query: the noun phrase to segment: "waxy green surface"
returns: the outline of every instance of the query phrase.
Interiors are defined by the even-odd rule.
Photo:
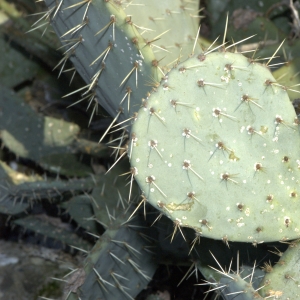
[[[250,61],[241,54],[220,52],[194,57],[184,62],[166,76],[160,87],[144,103],[133,126],[130,144],[130,158],[136,180],[150,203],[160,209],[172,219],[176,225],[191,227],[205,236],[216,239],[257,243],[270,241],[291,239],[299,237],[300,221],[297,213],[300,199],[299,176],[299,134],[296,116],[285,89],[276,82],[268,68]]]

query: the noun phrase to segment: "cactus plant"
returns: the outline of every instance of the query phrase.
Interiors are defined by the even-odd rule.
[[[267,269],[266,274],[263,279],[261,283],[262,288],[261,293],[263,297],[268,298],[274,297],[286,299],[298,299],[300,294],[299,293],[299,284],[298,286],[299,278],[299,240],[291,242],[288,243],[289,247],[284,253],[276,250],[277,254],[280,258],[276,265]]]
[[[252,267],[244,265],[239,268],[239,263],[236,271],[231,270],[231,264],[228,270],[224,270],[218,261],[212,253],[211,254],[217,263],[219,267],[218,269],[213,267],[200,264],[198,264],[198,267],[206,278],[207,282],[211,284],[212,290],[216,291],[218,295],[222,295],[222,298],[228,300],[246,300],[263,299],[259,293],[259,284],[263,276],[263,271],[259,269],[255,266]],[[239,262],[239,257],[237,257],[237,261]]]
[[[145,255],[145,262],[131,262],[121,266],[121,259],[129,261],[131,254],[125,246],[113,262],[106,249],[117,249],[115,240],[124,239],[123,246],[129,241],[143,247],[136,233],[121,225],[135,209],[124,213],[120,207],[112,214],[106,212],[113,210],[114,204],[108,200],[134,199],[137,193],[133,188],[133,178],[137,181],[142,192],[141,206],[148,202],[159,210],[158,220],[163,213],[173,222],[173,229],[169,232],[170,223],[157,222],[156,226],[160,228],[159,240],[161,252],[186,262],[189,254],[201,261],[200,271],[205,275],[207,270],[209,244],[200,241],[202,236],[223,241],[229,247],[232,240],[257,245],[264,242],[291,240],[299,237],[299,222],[297,217],[299,176],[299,122],[287,94],[295,91],[288,81],[283,83],[281,74],[272,75],[269,69],[271,62],[280,51],[277,41],[273,46],[273,51],[261,66],[255,56],[247,58],[233,50],[237,44],[231,45],[224,43],[207,46],[203,52],[195,40],[198,16],[198,1],[175,1],[159,4],[161,10],[146,1],[136,3],[125,1],[76,1],[64,0],[59,2],[46,0],[49,10],[42,19],[49,19],[63,42],[64,56],[57,66],[63,71],[67,58],[71,59],[79,73],[85,78],[86,86],[68,94],[82,93],[79,101],[88,100],[90,105],[100,103],[114,118],[106,133],[118,122],[127,131],[118,139],[114,139],[117,150],[124,151],[121,158],[128,152],[131,168],[128,172],[130,196],[116,195],[116,189],[120,191],[124,188],[122,183],[107,187],[114,175],[105,179],[102,175],[91,195],[80,196],[62,205],[79,225],[100,236],[95,222],[102,224],[106,230],[87,257],[85,283],[79,282],[67,299],[86,299],[98,297],[131,298],[141,289],[126,283],[124,273],[134,270],[133,281],[145,285],[156,267],[151,255]],[[238,267],[235,273],[225,271],[215,280],[227,286],[222,295],[227,299],[257,299],[279,296],[269,291],[279,291],[285,288],[266,287],[262,290],[252,287],[245,274],[240,274]],[[285,32],[280,32],[277,23],[261,17],[254,20],[246,29],[256,31],[260,23],[264,22],[266,31],[284,38],[289,27],[285,21]],[[83,150],[85,142],[76,147],[77,134],[71,137],[74,142],[65,144],[58,150],[63,154],[66,146]],[[189,25],[180,27],[180,35],[174,37],[168,30],[176,28],[176,18]],[[236,32],[230,23],[227,30],[236,42],[239,33],[244,38],[243,31]],[[29,157],[52,172],[36,153],[29,153]],[[227,1],[221,4],[228,9],[232,6],[237,9],[241,4]],[[114,263],[111,274],[104,271],[109,261]],[[288,50],[296,54],[297,40]],[[172,243],[166,246],[165,237],[170,235]],[[142,219],[138,214],[133,221],[141,224]],[[196,238],[190,238],[191,232],[184,227],[194,230]],[[147,277],[136,270],[149,270]],[[259,41],[265,35],[263,30],[255,41]],[[210,239],[210,244],[220,248],[218,243]],[[280,271],[271,275],[280,280]],[[178,50],[173,52],[175,43],[180,44]],[[259,246],[259,256],[266,253]],[[293,298],[296,294],[292,285],[292,295],[287,297]],[[49,152],[57,155],[55,146]],[[74,209],[78,204],[83,205],[81,210]],[[20,149],[9,147],[17,153]],[[115,272],[113,268],[120,268],[120,272]],[[234,247],[241,247],[237,242]],[[289,279],[297,277],[292,274]],[[99,264],[104,260],[107,264]]]
[[[92,299],[98,297],[105,299],[133,299],[138,293],[151,279],[157,266],[153,260],[152,251],[155,251],[155,240],[142,229],[144,225],[139,218],[133,219],[128,222],[128,218],[134,210],[129,208],[115,220],[111,219],[105,232],[98,240],[86,259],[84,269],[86,276],[84,283],[77,292],[79,299]],[[130,281],[130,287],[126,286]]]
[[[163,15],[154,16],[157,12],[155,5],[144,4],[151,19],[145,17],[139,13],[140,5],[137,6],[116,1],[71,2],[63,1],[59,3],[50,0],[45,2],[50,8],[48,15],[57,33],[61,37],[63,44],[66,48],[64,57],[61,62],[63,67],[66,59],[70,58],[77,70],[87,82],[86,86],[77,90],[82,93],[82,99],[87,99],[91,102],[97,99],[106,110],[120,122],[131,120],[141,104],[141,99],[146,97],[150,85],[155,86],[164,75],[163,66],[175,64],[180,58],[181,53],[177,53],[164,63],[161,55],[157,57],[152,46],[163,34],[160,24],[166,24],[165,28],[172,25],[176,20],[180,24],[183,20],[187,20],[190,26],[186,31],[184,27],[177,38],[181,42],[188,43],[187,32],[193,37],[196,35],[194,31],[196,28],[198,1],[171,1],[164,4],[166,8]],[[165,39],[165,47],[174,45],[177,40]],[[145,41],[143,32],[155,32],[154,36],[150,33]],[[195,19],[189,16],[190,11],[195,15]],[[140,19],[142,24],[135,23]],[[147,28],[150,22],[152,28]],[[165,50],[160,46],[155,48]],[[144,26],[145,20],[149,20]],[[124,124],[130,127],[130,123]],[[122,61],[118,57],[123,57]]]
[[[138,112],[138,116],[132,128],[130,161],[135,171],[135,177],[149,202],[165,213],[179,226],[185,226],[193,228],[202,235],[216,239],[250,242],[264,242],[297,238],[299,225],[296,213],[298,202],[298,155],[299,141],[296,115],[284,88],[277,83],[267,67],[251,62],[241,54],[224,52],[218,53],[202,54],[183,63],[169,73],[158,89],[147,100],[147,105]],[[290,147],[288,140],[293,140],[294,147]]]

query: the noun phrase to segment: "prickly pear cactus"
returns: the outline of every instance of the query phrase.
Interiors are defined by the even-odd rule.
[[[203,54],[186,61],[170,72],[164,79],[157,91],[151,94],[138,113],[131,135],[130,156],[133,174],[149,202],[169,216],[174,222],[176,227],[182,226],[191,227],[204,236],[216,239],[257,243],[270,241],[291,239],[299,237],[299,219],[296,214],[299,204],[299,141],[298,121],[285,89],[277,83],[267,67],[256,63],[237,53],[224,52]]]
[[[176,62],[187,58],[191,54],[195,37],[198,27],[199,20],[198,9],[199,4],[198,1],[175,0],[155,1],[142,0],[138,2],[139,5],[129,5],[124,9],[127,14],[133,16],[135,22],[145,28],[143,36],[147,44],[151,46],[155,55],[156,60],[161,61],[161,64],[166,67],[163,69],[168,69]]]
[[[146,97],[147,93],[164,75],[163,69],[170,69],[181,57],[181,48],[185,45],[177,45],[173,56],[168,55],[169,59],[162,59],[174,48],[177,41],[185,41],[184,44],[189,44],[188,31],[193,38],[196,36],[198,3],[189,1],[167,1],[162,9],[157,10],[156,4],[162,2],[132,4],[114,0],[108,1],[63,1],[58,3],[52,0],[45,0],[46,5],[50,7],[47,15],[63,44],[64,56],[58,66],[63,71],[66,61],[70,58],[79,74],[83,77],[87,85],[74,91],[82,94],[81,100],[87,100],[91,103],[95,101],[100,103],[106,110],[119,121],[132,120],[134,114],[139,108],[141,104],[141,99]],[[183,22],[189,25],[186,29],[182,28],[180,35],[176,29],[176,34],[165,35],[172,38],[164,38],[163,45],[157,44],[174,22],[179,24]],[[145,14],[141,13],[141,6],[145,6],[142,10]],[[130,122],[123,124],[130,127]],[[192,50],[192,45],[187,48]]]
[[[260,295],[258,291],[260,290],[256,287],[261,280],[262,275],[261,274],[262,271],[258,269],[254,269],[248,266],[243,266],[235,272],[231,271],[233,270],[226,271],[222,268],[220,270],[210,267],[204,266],[199,263],[198,267],[201,272],[214,289],[218,295],[223,295],[218,299],[231,300],[246,300],[263,299]]]
[[[262,289],[260,294],[266,298],[283,299],[299,299],[300,295],[299,286],[299,279],[300,281],[299,272],[299,240],[290,243],[289,247],[284,253],[278,252],[280,258],[276,265],[268,268],[265,276],[261,284]]]
[[[131,173],[117,172],[129,176],[129,195],[122,196],[121,190],[124,184],[116,183],[109,177],[98,179],[92,194],[85,193],[61,205],[80,226],[99,238],[79,272],[82,278],[77,278],[76,289],[70,288],[66,299],[88,299],[97,297],[121,299],[132,299],[149,281],[157,266],[152,258],[160,252],[169,257],[172,253],[186,264],[188,256],[199,259],[205,266],[199,269],[205,277],[209,263],[198,249],[202,248],[203,254],[213,247],[204,243],[200,236],[210,237],[209,243],[222,244],[222,239],[229,248],[236,241],[257,243],[298,238],[300,225],[297,216],[299,196],[299,124],[286,92],[294,92],[290,82],[279,84],[274,78],[283,78],[282,74],[273,77],[268,68],[270,61],[264,66],[237,53],[229,53],[224,40],[218,53],[209,50],[196,56],[200,46],[194,40],[198,25],[198,1],[190,0],[159,1],[77,0],[45,0],[49,10],[39,19],[51,22],[63,45],[61,49],[64,56],[56,66],[60,73],[67,72],[66,61],[70,58],[87,85],[67,94],[82,94],[77,102],[85,100],[94,105],[94,113],[99,102],[114,117],[113,124],[118,123],[131,132],[127,151],[131,162]],[[228,272],[223,269],[212,272],[206,283],[223,292],[222,296],[227,299],[258,299],[285,296],[293,299],[299,296],[295,291],[298,270],[275,272],[270,284],[267,276],[262,291],[252,284],[259,281],[260,276],[230,271],[231,264]],[[90,154],[86,142],[78,139],[79,128],[68,135],[71,139],[55,135],[55,140],[64,144],[55,143],[41,149],[51,154],[51,161],[27,146],[21,154],[14,138],[6,134],[9,124],[3,118],[2,141],[10,150],[39,163],[45,169],[53,171],[53,162],[70,149]],[[123,199],[134,199],[136,194],[132,187],[132,177],[137,180],[143,193],[139,206],[148,201],[174,222],[174,231],[170,235],[162,219],[158,223],[165,231],[159,234],[160,251],[153,245],[153,227],[145,234],[143,222],[139,215],[127,222],[133,210],[120,213],[124,208]],[[15,217],[37,198],[37,189],[42,196],[46,188],[33,183],[20,186],[1,203],[0,210]],[[254,17],[253,22],[247,26],[247,36],[259,31],[255,41],[260,42],[265,36],[285,38],[266,17]],[[14,222],[43,235],[56,238],[58,230],[47,219],[45,223],[39,216],[30,216]],[[236,22],[226,24],[228,36],[234,40],[245,39],[245,31],[235,29]],[[79,248],[90,249],[90,244],[79,245],[80,239],[66,231],[58,237]],[[221,3],[221,14],[210,14],[215,18],[224,17],[232,1]],[[271,48],[264,57],[272,56],[278,45],[276,40]],[[115,141],[121,141],[115,148],[122,151],[125,134]],[[191,230],[185,230],[180,227],[194,228],[197,238],[190,238]],[[97,222],[107,229],[100,237]],[[292,283],[289,287],[279,286],[285,279]],[[111,209],[113,199],[119,202],[119,207]],[[165,236],[171,236],[172,243],[166,242]],[[291,253],[293,264],[298,253]],[[72,173],[64,173],[74,177],[76,171],[68,169]],[[85,179],[88,188],[94,187]],[[44,137],[53,137],[48,131]],[[58,163],[60,174],[63,164]],[[32,129],[29,138],[37,130]],[[219,247],[224,258],[225,251]],[[196,272],[197,267],[194,259],[193,264]],[[294,294],[284,293],[290,289]],[[260,253],[255,256],[258,262]],[[183,247],[177,240],[184,242]],[[23,205],[23,196],[27,202]]]
[[[141,230],[145,224],[138,218],[134,218],[128,222],[128,218],[133,211],[130,207],[126,212],[118,216],[117,220],[112,220],[105,232],[98,240],[85,261],[85,268],[86,278],[84,283],[77,292],[81,299],[97,299],[98,296],[102,299],[133,299],[150,280],[154,273],[157,266],[153,259],[152,249],[155,249],[155,244],[147,232]],[[130,288],[127,287],[130,280]]]

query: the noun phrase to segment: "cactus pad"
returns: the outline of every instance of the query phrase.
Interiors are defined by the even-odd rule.
[[[270,298],[271,299],[296,299],[300,297],[299,284],[299,240],[290,243],[289,248],[283,253],[278,251],[277,253],[280,257],[279,261],[272,268],[269,264],[268,268],[264,268],[266,272],[266,274],[261,284],[261,294],[265,297],[264,299]]]
[[[143,192],[150,203],[157,207],[173,220],[176,228],[180,226],[191,227],[204,236],[216,239],[250,242],[254,243],[297,238],[300,234],[300,223],[296,213],[299,205],[299,139],[298,120],[286,92],[286,88],[277,83],[266,65],[260,65],[237,53],[224,52],[203,54],[186,61],[173,70],[165,77],[157,91],[151,94],[139,112],[131,133],[130,157],[133,173]]]

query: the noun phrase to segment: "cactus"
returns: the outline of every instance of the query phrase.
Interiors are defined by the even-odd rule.
[[[1,21],[1,34],[3,50],[3,64],[1,68],[3,79],[0,84],[7,86],[15,86],[25,80],[31,80],[34,76],[42,74],[39,72],[44,69],[46,64],[47,67],[54,68],[59,58],[59,54],[56,49],[59,47],[59,40],[49,31],[45,30],[47,23],[39,24],[39,30],[36,31],[32,30],[32,20],[23,17],[22,12],[16,9],[23,5],[29,10],[37,9],[36,3],[19,3],[19,7],[14,3],[9,3],[5,1],[1,1],[0,5],[0,9],[3,14],[9,21],[4,24],[2,16]],[[13,47],[7,48],[13,42]],[[25,36],[25,32],[29,32],[31,33]],[[41,60],[45,65],[39,64]],[[24,68],[20,69],[19,70],[19,66]],[[39,38],[43,35],[43,39]]]
[[[82,179],[65,181],[63,180],[47,180],[43,179],[39,176],[25,176],[21,173],[15,171],[1,161],[1,181],[5,182],[5,186],[1,186],[0,213],[16,218],[29,213],[36,204],[45,204],[49,202],[53,204],[62,201],[68,195],[90,191],[96,185],[93,177]],[[14,220],[13,223],[22,227],[51,238],[58,239],[63,243],[87,249],[90,245],[89,243],[64,228],[56,228],[50,218],[40,214],[39,216],[32,215]]]
[[[86,274],[86,279],[84,283],[77,292],[79,299],[90,299],[101,296],[104,299],[133,299],[145,286],[149,281],[153,275],[157,267],[156,263],[153,260],[156,244],[154,237],[153,230],[147,229],[147,223],[138,215],[132,218],[132,216],[135,210],[135,206],[128,207],[128,203],[124,200],[128,198],[129,186],[125,187],[126,178],[118,178],[118,174],[122,173],[126,167],[124,163],[117,166],[109,172],[106,176],[102,175],[101,179],[91,195],[93,199],[92,203],[94,214],[93,219],[105,227],[105,232],[98,240],[91,251],[90,251],[86,260],[84,269]],[[127,282],[130,278],[130,288],[128,288]],[[130,191],[135,194],[135,186]]]
[[[206,265],[198,264],[198,268],[205,277],[207,281],[218,295],[222,295],[222,298],[228,300],[246,300],[263,299],[260,295],[258,286],[263,276],[262,274],[263,272],[254,266],[253,268],[245,265],[242,266],[235,271],[231,270],[231,265],[228,271],[224,270],[217,260],[213,254],[212,255],[219,266],[219,269],[212,267],[207,267]]]
[[[14,94],[7,88],[1,86],[1,102],[2,114],[0,118],[0,125],[2,144],[19,156],[25,158],[31,158],[41,164],[43,159],[55,154],[67,153],[68,149],[66,147],[71,145],[74,141],[79,132],[79,127],[75,124],[49,117],[38,116],[30,107],[25,105],[23,99]],[[14,116],[10,115],[11,110],[16,114]]]
[[[178,38],[179,41],[187,42],[187,38],[181,37],[189,32],[193,38],[197,34],[192,31],[197,28],[196,23],[197,18],[191,19],[189,12],[196,15],[198,6],[196,0],[195,3],[188,1],[186,5],[180,1],[174,1],[166,3],[164,14],[156,17],[157,13],[155,3],[149,5],[144,3],[147,13],[151,15],[151,20],[140,13],[140,5],[123,4],[118,1],[106,1],[80,2],[64,1],[57,3],[51,0],[46,0],[46,4],[50,7],[48,14],[57,33],[66,48],[65,55],[61,62],[63,67],[66,59],[70,58],[77,70],[88,84],[76,91],[82,92],[82,98],[92,102],[96,99],[118,122],[131,120],[141,104],[141,99],[145,97],[150,89],[149,85],[154,87],[164,75],[164,63],[160,62],[162,55],[156,57],[153,51],[157,37],[163,34],[160,24],[165,24],[165,28],[172,25],[177,18],[179,23],[186,19],[192,27],[186,30],[183,28]],[[166,64],[175,64],[181,56],[175,52],[171,59],[166,61]],[[176,40],[165,39],[166,47],[175,44]],[[141,33],[151,31],[155,36],[149,33],[146,41]],[[137,24],[135,20],[140,18],[141,24]],[[131,127],[130,123],[124,125]],[[118,57],[123,57],[122,61]],[[147,19],[148,23],[144,24]]]
[[[62,73],[69,57],[86,82],[86,86],[68,94],[82,93],[78,101],[87,100],[96,109],[99,102],[112,115],[113,121],[105,133],[118,123],[128,131],[119,138],[113,138],[112,147],[120,151],[118,161],[128,153],[131,165],[130,171],[121,171],[117,164],[106,177],[97,175],[94,190],[61,204],[62,199],[55,200],[77,224],[99,238],[87,258],[84,266],[79,266],[80,277],[70,290],[68,300],[97,298],[132,299],[148,282],[157,266],[153,259],[154,255],[166,264],[170,258],[195,268],[195,259],[201,262],[200,270],[214,288],[223,284],[222,296],[226,299],[259,299],[279,296],[278,291],[287,290],[275,282],[282,281],[279,270],[270,274],[277,287],[270,285],[260,289],[252,286],[254,275],[229,271],[208,271],[208,249],[219,249],[225,259],[238,248],[242,250],[245,259],[252,244],[258,246],[256,258],[265,257],[267,244],[257,245],[264,242],[291,240],[299,237],[299,222],[297,216],[299,176],[299,122],[287,94],[294,93],[296,81],[283,80],[282,72],[271,74],[269,68],[282,49],[277,41],[270,47],[245,57],[237,51],[231,52],[239,43],[229,44],[224,43],[211,45],[195,41],[198,16],[198,1],[176,1],[160,3],[117,1],[46,0],[49,9],[41,20],[49,19],[63,42],[64,56],[56,67]],[[108,149],[78,138],[79,128],[65,139],[55,138],[52,147],[41,146],[43,151],[37,153],[27,146],[26,139],[32,143],[32,133],[38,132],[32,127],[25,140],[18,136],[21,125],[13,129],[4,117],[2,125],[3,141],[14,153],[32,160],[51,172],[58,170],[69,176],[76,175],[85,176],[88,171],[80,162],[76,170],[57,160],[63,156],[70,159],[68,165],[75,165],[67,152],[83,152],[89,157],[96,156],[101,159],[107,157]],[[254,41],[259,43],[267,31],[271,36],[285,37],[290,26],[284,21],[284,32],[280,32],[282,19],[274,9],[277,21],[260,16],[252,20],[245,29],[236,31],[229,21],[228,37],[244,39],[252,30],[256,32],[263,21],[264,27]],[[163,214],[167,215],[145,234],[143,217],[138,214],[128,222],[136,208],[148,202],[158,209],[158,215],[151,212],[145,216],[150,224]],[[35,231],[39,226],[47,237],[58,229],[40,222],[35,215],[13,221]],[[14,191],[35,200],[37,194],[43,194],[45,189],[38,187],[38,178],[32,182],[22,184]],[[17,213],[30,208],[17,205],[10,198],[3,201],[3,211],[18,219]],[[226,10],[243,8],[238,1],[223,1],[220,14],[212,14],[215,19],[224,18]],[[134,203],[138,193],[135,189],[133,179],[137,181],[142,192],[142,201],[138,204]],[[261,66],[256,56],[264,52],[269,56]],[[78,238],[68,232],[64,239],[72,244]],[[284,49],[297,53],[297,40]],[[291,63],[288,73],[293,66],[293,80],[297,77],[297,65]],[[158,228],[158,247],[153,247],[152,235],[157,235]],[[114,180],[117,173],[127,174],[129,178]],[[9,90],[3,89],[6,99],[14,99]],[[281,294],[292,299],[297,293],[291,284],[292,295]],[[127,210],[124,199],[132,201],[132,206]],[[296,278],[293,273],[284,279],[291,281]],[[15,140],[26,148],[15,147]],[[209,3],[215,11],[215,0]],[[26,114],[17,108],[24,120]],[[133,277],[130,283],[124,278]],[[217,23],[213,32],[219,31]],[[293,260],[297,254],[290,252]],[[174,28],[178,35],[171,34]],[[264,283],[269,283],[267,274]],[[206,50],[201,52],[199,44]],[[267,4],[261,11],[267,11]],[[193,262],[188,262],[189,254]]]
[[[130,118],[137,108],[134,99],[139,99],[146,96],[146,91],[143,87],[149,78],[147,74],[155,75],[152,70],[152,63],[155,59],[154,55],[151,49],[147,46],[138,32],[137,28],[127,16],[118,3],[98,1],[88,2],[82,5],[80,2],[75,3],[64,1],[59,5],[53,1],[46,1],[46,5],[50,6],[50,11],[55,15],[52,23],[56,24],[55,29],[59,37],[61,37],[66,48],[65,57],[66,59],[70,57],[77,70],[88,84],[83,88],[79,89],[82,94],[82,99],[88,99],[92,104],[94,100],[99,101],[109,114],[114,116],[118,116],[118,121]],[[125,57],[120,66],[119,56]],[[119,81],[115,85],[115,80]]]
[[[191,53],[193,48],[194,40],[198,27],[198,22],[199,18],[198,11],[198,1],[183,1],[179,0],[159,2],[153,1],[150,3],[146,0],[139,1],[139,6],[129,4],[128,6],[124,8],[126,14],[132,16],[135,22],[144,28],[149,28],[142,35],[146,42],[151,44],[156,60],[162,62],[163,69],[167,71],[171,68],[174,63],[181,60],[185,60]],[[139,8],[143,5],[143,9]],[[157,8],[159,4],[159,11]]]
[[[91,203],[91,200],[89,195],[78,195],[73,197],[69,200],[65,202],[64,202],[59,206],[64,209],[65,209],[65,214],[69,214],[69,215],[73,221],[74,220],[78,225],[80,227],[91,233],[95,234],[99,233],[98,232],[97,224],[95,220],[91,219],[92,214],[93,216],[93,211]]]
[[[0,187],[1,194],[0,205],[0,212],[10,215],[16,215],[21,213],[32,207],[35,202],[52,201],[62,198],[64,194],[67,194],[91,190],[95,185],[94,179],[92,177],[88,178],[68,181],[60,180],[48,180],[36,175],[26,176],[20,172],[16,172],[4,163],[0,161],[1,170],[0,171],[1,181],[6,183]]]
[[[37,63],[25,58],[25,60],[23,55],[11,47],[9,45],[5,40],[3,33],[0,37],[0,46],[3,51],[3,55],[6,55],[1,59],[0,66],[0,73],[2,78],[2,84],[8,87],[12,87],[16,86],[26,80],[30,79],[37,73],[38,67]],[[14,62],[11,64],[11,68],[7,68],[7,62]],[[28,72],[24,72],[24,68],[26,71]]]
[[[15,181],[20,177],[24,180],[24,176],[18,176],[19,174],[12,169],[6,164],[4,162],[0,161],[0,181],[4,183],[5,181],[6,185],[6,186],[1,186],[0,189],[1,193],[0,204],[0,213],[10,215],[17,215],[21,213],[27,209],[30,205],[30,203],[25,203],[19,199],[17,199],[12,195],[8,193],[7,192],[7,185],[9,186],[14,184]],[[28,180],[37,180],[37,176],[33,176]]]
[[[137,119],[132,127],[130,160],[135,173],[135,177],[148,201],[170,217],[177,226],[191,227],[204,236],[216,239],[249,242],[262,242],[291,239],[299,237],[297,212],[298,198],[298,156],[299,140],[296,115],[284,88],[277,83],[267,67],[251,62],[240,54],[224,52],[220,53],[203,54],[186,61],[170,72],[159,88],[147,100],[147,106],[139,111]],[[293,139],[293,148],[288,144]],[[187,98],[187,90],[190,94]]]
[[[278,69],[273,72],[273,75],[278,81],[279,79],[280,83],[286,86],[290,87],[291,88],[287,90],[287,92],[291,100],[294,100],[299,98],[299,94],[300,90],[298,83],[299,83],[300,57],[296,57],[290,61],[285,65]]]
[[[153,275],[157,267],[153,259],[152,251],[156,251],[154,241],[143,228],[145,225],[141,219],[135,218],[130,221],[128,219],[134,210],[130,207],[127,211],[118,216],[116,220],[111,219],[104,234],[99,239],[93,248],[89,253],[85,262],[84,271],[86,275],[84,284],[77,291],[78,299],[93,299],[99,297],[103,299],[133,299],[149,281]],[[130,281],[130,287],[127,286]]]
[[[0,128],[2,144],[20,157],[29,158],[33,160],[44,168],[66,176],[86,176],[92,172],[91,168],[79,162],[76,153],[83,152],[103,157],[108,155],[107,147],[92,141],[87,141],[83,138],[79,138],[80,129],[78,125],[61,119],[38,115],[35,111],[25,104],[22,98],[15,94],[5,87],[0,87],[0,91],[2,95],[0,102],[2,113],[0,117]],[[16,116],[7,117],[13,110]]]
[[[274,297],[275,299],[279,298],[286,299],[297,299],[300,297],[299,286],[299,279],[300,281],[299,272],[299,240],[288,243],[289,247],[283,254],[281,251],[276,251],[278,256],[281,258],[277,261],[275,266],[269,265],[267,269],[265,267],[266,273],[262,282],[261,283],[262,290],[261,291],[261,295],[266,298],[270,298]]]
[[[24,229],[29,230],[41,235],[46,238],[51,238],[61,242],[63,245],[67,245],[72,246],[76,248],[83,249],[87,251],[91,248],[91,244],[74,233],[72,233],[70,229],[64,227],[62,223],[60,227],[57,221],[43,215],[39,215],[35,216],[34,215],[23,218],[20,218],[14,221],[14,224],[17,225],[22,226]]]

